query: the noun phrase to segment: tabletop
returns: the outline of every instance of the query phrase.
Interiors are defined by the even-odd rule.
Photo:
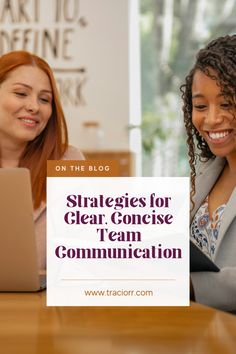
[[[131,354],[158,353],[162,354],[176,353],[187,354],[212,353],[216,354],[235,353],[236,343],[236,316],[229,314],[194,303],[189,307],[46,307],[46,291],[37,293],[0,293],[0,352],[6,354],[37,354],[43,353],[48,354]]]

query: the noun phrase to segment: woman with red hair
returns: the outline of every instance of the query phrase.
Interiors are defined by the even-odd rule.
[[[3,55],[0,59],[0,167],[24,167],[30,169],[34,209],[34,216],[40,268],[45,268],[46,260],[46,221],[46,166],[47,160],[52,160],[67,159],[78,160],[83,159],[81,152],[76,148],[68,146],[68,136],[66,123],[55,81],[52,71],[48,64],[42,59],[35,55],[24,51],[16,51]]]

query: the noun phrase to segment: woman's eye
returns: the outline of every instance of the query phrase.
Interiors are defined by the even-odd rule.
[[[226,102],[224,104],[223,102],[220,106],[224,109],[229,109],[230,107],[230,103]]]
[[[22,97],[24,97],[28,95],[24,92],[15,92],[16,95]]]
[[[41,97],[40,100],[44,103],[50,103],[50,99],[49,98]]]
[[[203,104],[196,104],[192,106],[197,110],[201,110],[200,111],[205,109],[207,106]]]

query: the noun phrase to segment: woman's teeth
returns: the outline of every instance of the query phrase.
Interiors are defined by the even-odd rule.
[[[26,119],[22,118],[21,120],[26,123],[32,124],[37,123],[35,121],[30,119]]]
[[[229,135],[230,132],[229,131],[225,131],[223,132],[210,132],[208,133],[210,138],[213,139],[218,139],[223,138],[228,135]]]

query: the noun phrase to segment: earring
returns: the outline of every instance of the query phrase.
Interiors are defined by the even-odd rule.
[[[204,146],[208,145],[206,143],[206,142],[202,136],[201,134],[200,136],[201,140],[201,144]]]

